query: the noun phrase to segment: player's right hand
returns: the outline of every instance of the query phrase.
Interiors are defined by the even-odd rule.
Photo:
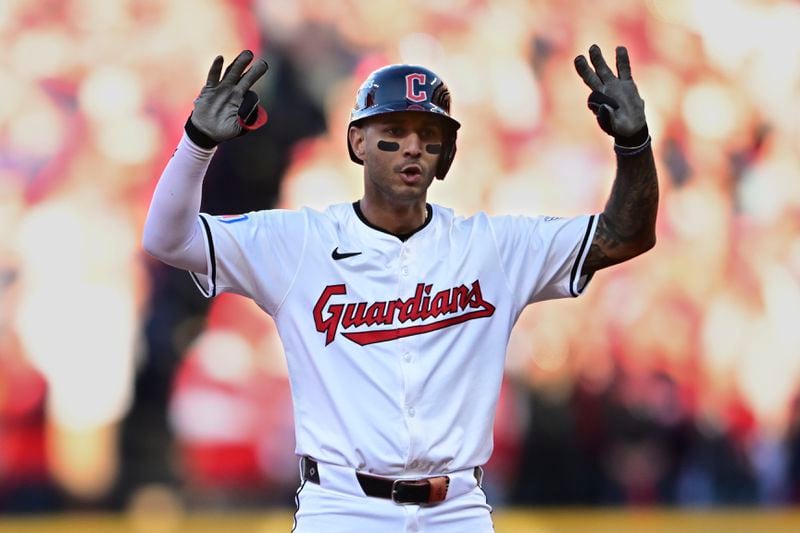
[[[199,95],[194,101],[194,107],[190,119],[193,126],[217,144],[238,136],[243,132],[240,110],[243,106],[253,108],[245,110],[245,116],[255,112],[258,100],[255,94],[249,90],[258,79],[266,73],[268,66],[264,60],[258,60],[245,73],[245,69],[254,57],[252,51],[244,50],[237,56],[220,77],[224,60],[222,56],[217,56],[210,67],[206,83]]]

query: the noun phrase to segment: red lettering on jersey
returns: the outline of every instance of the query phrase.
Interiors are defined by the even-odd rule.
[[[426,75],[422,73],[412,73],[405,76],[406,84],[406,99],[415,102],[422,102],[426,100],[427,96],[425,92],[422,88],[426,82]]]
[[[396,319],[401,323],[423,321],[429,318],[443,318],[429,323],[389,329],[377,329],[355,332],[341,332],[344,337],[360,345],[366,345],[435,331],[471,320],[493,315],[495,307],[483,298],[479,281],[475,280],[470,287],[463,285],[440,291],[431,296],[432,285],[419,283],[416,287],[415,294],[406,300],[398,299],[386,301],[369,302],[329,303],[333,297],[348,294],[344,284],[326,286],[312,310],[317,331],[324,333],[326,346],[335,340],[335,336],[340,327],[345,330],[365,326],[391,325]]]
[[[346,294],[346,287],[343,283],[338,285],[327,286],[324,290],[313,310],[317,331],[326,333],[326,345],[330,344],[333,340],[339,323],[341,319],[342,311],[344,306],[340,304],[333,304],[327,307],[329,318],[322,320],[322,312],[328,300],[333,296],[342,294]]]

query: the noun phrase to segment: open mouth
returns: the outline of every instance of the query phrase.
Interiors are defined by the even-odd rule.
[[[420,166],[416,164],[412,164],[404,166],[400,169],[400,173],[410,179],[416,179],[422,175],[422,170]]]

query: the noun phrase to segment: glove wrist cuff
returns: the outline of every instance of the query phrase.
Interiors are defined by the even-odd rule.
[[[651,143],[651,139],[646,123],[641,129],[632,135],[627,137],[615,136],[614,151],[621,156],[630,156],[637,155],[650,147]]]
[[[192,142],[198,146],[205,149],[211,149],[216,147],[219,143],[215,141],[196,127],[191,120],[191,113],[185,124],[184,128],[187,135]]]

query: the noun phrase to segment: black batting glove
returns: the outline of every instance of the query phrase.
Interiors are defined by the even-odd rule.
[[[617,77],[610,69],[597,45],[592,45],[589,50],[589,55],[594,71],[583,55],[576,57],[574,62],[576,70],[586,84],[592,91],[588,99],[588,106],[596,116],[599,125],[606,133],[614,137],[616,146],[623,148],[637,148],[649,141],[649,134],[647,128],[644,110],[644,102],[638,93],[637,88],[631,77],[631,69],[627,49],[622,46],[616,48]]]
[[[246,68],[253,58],[253,52],[246,50],[241,52],[227,68],[220,79],[223,63],[223,56],[217,56],[212,63],[205,85],[194,102],[194,108],[185,126],[186,131],[192,141],[204,148],[211,148],[224,141],[237,137],[261,126],[266,122],[266,113],[258,103],[258,96],[250,88],[269,68],[264,60],[257,60],[245,73]]]

